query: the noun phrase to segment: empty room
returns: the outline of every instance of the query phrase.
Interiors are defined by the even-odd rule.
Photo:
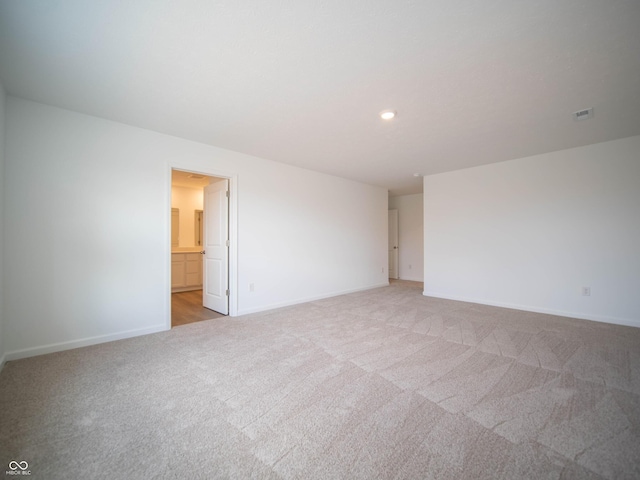
[[[399,479],[635,479],[640,477],[640,4],[637,0],[434,1],[389,0],[225,2],[0,0],[0,471],[8,478]]]

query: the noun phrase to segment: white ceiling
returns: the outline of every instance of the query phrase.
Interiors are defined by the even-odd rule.
[[[190,172],[177,170],[172,170],[172,186],[182,187],[193,188],[201,189],[209,184],[214,177],[207,176]]]
[[[150,0],[0,0],[0,79],[9,94],[209,144],[389,188],[392,194],[420,193],[423,182],[412,173],[432,174],[640,134],[640,0],[484,0],[275,0],[231,1],[193,0],[168,1]],[[594,106],[593,120],[573,122],[571,112]],[[388,108],[398,110],[397,119],[383,122],[377,113]]]

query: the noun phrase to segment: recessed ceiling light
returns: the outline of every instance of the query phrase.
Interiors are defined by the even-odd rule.
[[[385,120],[390,120],[394,118],[396,116],[397,112],[392,110],[385,110],[380,113],[380,117]]]
[[[420,173],[419,173],[415,173],[414,172],[413,177],[422,177],[425,175]]]

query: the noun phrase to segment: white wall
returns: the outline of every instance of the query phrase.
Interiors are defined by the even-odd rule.
[[[170,176],[172,167],[220,176],[234,176],[237,214],[237,280],[236,289],[239,314],[386,284],[387,246],[387,194],[386,190],[120,124],[8,96],[7,109],[5,280],[6,293],[4,306],[7,355],[14,358],[167,329],[170,305]],[[256,292],[249,292],[248,283],[254,283]]]
[[[640,326],[640,150],[640,136],[432,176],[424,177],[425,273],[425,295],[457,299],[608,322]],[[591,287],[591,296],[581,296],[582,286]]]
[[[399,258],[399,279],[418,281],[422,283],[424,272],[424,258],[423,251],[424,247],[423,224],[424,219],[423,208],[423,194],[408,195],[389,197],[389,209],[398,209],[399,250],[398,254]]]
[[[172,186],[171,207],[179,209],[179,247],[195,247],[195,210],[203,210],[203,188],[194,188],[179,186]]]
[[[6,95],[2,85],[0,82],[0,306],[4,304],[4,285],[3,281],[4,273],[3,261],[4,233],[4,185],[5,141],[5,111]],[[5,362],[4,322],[3,307],[0,308],[0,370]]]

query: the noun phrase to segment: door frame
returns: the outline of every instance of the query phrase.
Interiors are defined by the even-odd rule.
[[[400,277],[399,272],[400,268],[399,261],[399,213],[398,209],[388,209],[388,220],[391,220],[392,212],[395,217],[394,225],[392,225],[390,221],[388,221],[388,233],[391,233],[393,227],[396,244],[391,249],[391,244],[389,243],[388,247],[390,254],[389,260],[393,259],[393,263],[396,270],[392,272],[390,267],[389,269],[388,276],[391,279],[399,279]],[[393,272],[395,276],[392,276]]]
[[[172,171],[175,170],[202,175],[228,179],[229,183],[229,287],[229,316],[234,317],[238,315],[238,250],[237,246],[238,232],[238,174],[220,171],[213,168],[187,165],[179,160],[169,164],[166,170],[165,191],[165,244],[167,251],[165,258],[165,271],[166,313],[165,325],[167,330],[171,330],[171,195],[171,186]]]

